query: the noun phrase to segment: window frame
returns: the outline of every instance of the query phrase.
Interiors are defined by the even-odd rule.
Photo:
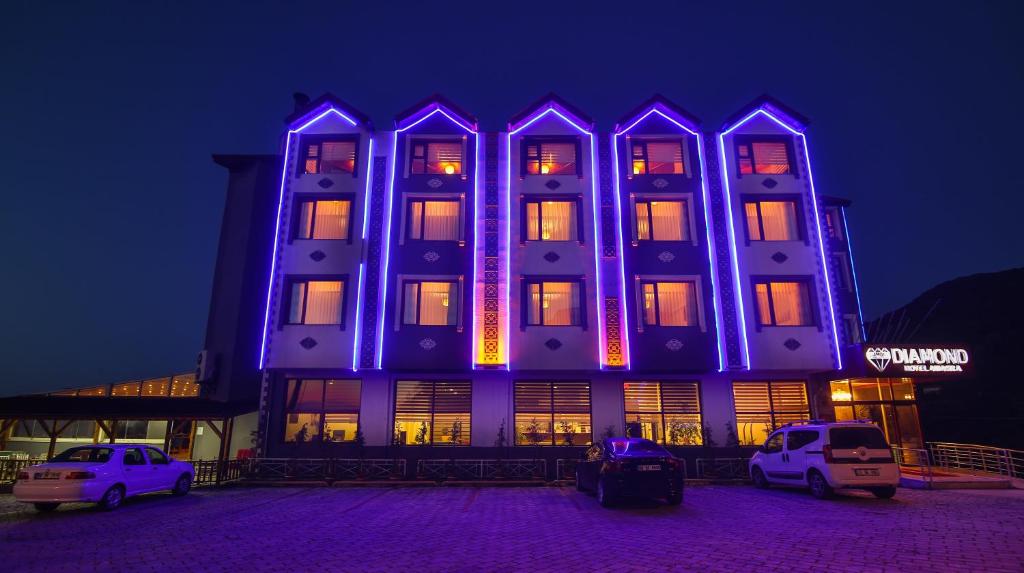
[[[818,307],[814,277],[806,275],[750,275],[751,298],[755,320],[756,331],[760,331],[764,328],[817,328],[820,332],[822,329],[822,323]],[[774,303],[771,288],[771,283],[791,283],[802,283],[806,289],[811,319],[811,324],[791,325],[784,325],[774,324],[777,320],[775,316]],[[768,296],[771,324],[762,324],[756,290],[758,284],[768,284]]]
[[[355,442],[355,434],[350,440],[336,441],[322,439],[326,424],[326,414],[355,414],[357,428],[361,426],[361,407],[363,395],[363,380],[359,378],[314,378],[292,377],[282,378],[280,385],[283,393],[281,426],[280,430],[281,442],[285,444],[295,444],[318,443],[316,437],[320,436],[319,443],[330,443],[346,444]],[[353,381],[357,383],[359,394],[359,405],[352,411],[332,408],[327,410],[326,403],[326,391],[329,381],[351,382]],[[322,382],[319,404],[319,408],[315,409],[303,408],[289,408],[288,397],[289,384],[291,380],[300,381]],[[299,442],[295,440],[288,441],[284,435],[288,425],[288,418],[289,414],[315,414],[319,416],[319,422],[316,434],[311,434],[309,442]]]
[[[697,299],[699,291],[696,281],[692,280],[663,280],[640,277],[638,282],[640,290],[641,308],[639,314],[640,322],[644,328],[656,327],[659,328],[684,328],[699,327],[701,322],[700,317],[701,308],[697,303]],[[698,314],[696,324],[678,325],[663,325],[660,310],[659,283],[674,284],[682,284],[687,283],[691,285],[694,299],[694,310]],[[652,324],[647,322],[647,314],[643,305],[645,301],[645,297],[646,293],[644,289],[646,285],[653,285],[654,289],[654,298],[656,323]]]
[[[797,414],[806,414],[806,420],[813,419],[813,411],[812,396],[809,390],[807,381],[798,379],[780,380],[759,380],[750,379],[746,380],[733,380],[730,386],[730,399],[732,403],[733,421],[738,443],[742,445],[760,445],[758,444],[742,444],[738,419],[740,415],[766,415],[769,419],[769,427],[766,440],[771,437],[774,433],[783,431],[782,425],[778,424],[777,415],[784,414],[790,415]],[[738,411],[736,402],[735,386],[745,384],[767,384],[768,411],[754,410]],[[772,389],[772,384],[799,384],[803,386],[804,395],[807,410],[795,411],[777,411],[774,401]]]
[[[766,243],[774,244],[795,243],[801,242],[809,245],[809,239],[803,209],[802,197],[798,194],[742,194],[740,203],[744,234],[746,245]],[[797,239],[770,240],[765,238],[764,226],[761,206],[762,202],[788,202],[793,204],[796,222],[797,234]],[[755,239],[750,236],[750,230],[747,217],[746,208],[747,204],[756,204],[758,231],[762,239]]]
[[[398,407],[398,385],[402,382],[414,382],[430,384],[430,409],[429,413],[430,423],[427,434],[427,441],[423,444],[411,444],[401,443],[400,447],[429,447],[433,446],[448,447],[472,447],[473,415],[472,401],[473,397],[473,385],[471,380],[465,379],[408,379],[396,378],[392,387],[393,391],[391,414],[392,428],[392,441],[395,440],[399,414]],[[435,417],[437,413],[437,393],[439,383],[467,383],[469,391],[469,401],[470,407],[467,413],[469,417],[467,421],[468,429],[465,441],[457,444],[447,443],[434,443]],[[424,414],[421,412],[406,412],[406,414]],[[443,415],[448,412],[439,412]]]
[[[833,205],[827,205],[824,209],[824,215],[826,231],[826,236],[831,240],[841,243],[845,243],[846,232],[843,226],[842,207]]]
[[[511,442],[514,447],[579,447],[601,442],[595,439],[593,421],[593,385],[592,380],[574,379],[554,381],[549,379],[517,379],[512,382],[513,395],[512,400],[512,437]],[[571,414],[580,415],[580,412],[560,412],[556,410],[555,391],[555,386],[562,383],[571,384],[586,384],[588,397],[588,409],[587,414],[591,431],[586,444],[574,444],[570,446],[556,442],[556,423],[555,418],[556,414]],[[518,442],[518,432],[516,426],[516,419],[519,414],[529,415],[538,418],[545,417],[550,423],[551,442],[534,444]],[[548,386],[549,398],[549,410],[545,412],[537,412],[527,410],[520,412],[516,406],[516,397],[519,383],[545,384]]]
[[[530,242],[551,243],[570,243],[575,242],[581,245],[585,245],[585,238],[583,218],[583,200],[581,194],[550,195],[546,194],[521,194],[520,199],[520,245]],[[576,213],[576,238],[567,240],[533,239],[528,239],[528,205],[533,204],[538,204],[538,225],[543,219],[542,206],[543,202],[556,202],[575,203]]]
[[[304,175],[329,177],[344,175],[346,172],[336,173],[323,173],[321,162],[323,155],[323,143],[344,142],[354,142],[354,150],[353,170],[350,175],[354,178],[359,177],[359,164],[361,156],[361,151],[360,147],[361,139],[359,134],[310,134],[299,136],[299,148],[297,153],[296,178],[300,178]],[[317,156],[317,173],[306,173],[305,166],[306,162],[309,157],[309,148],[312,144],[318,147]]]
[[[673,177],[685,176],[687,178],[692,178],[691,166],[689,159],[689,151],[688,138],[684,136],[631,136],[627,135],[625,140],[627,145],[626,153],[627,163],[626,169],[627,179],[651,175],[658,177],[668,176]],[[648,143],[678,143],[680,146],[681,158],[684,172],[680,173],[662,174],[650,174],[649,155],[647,148]],[[642,160],[644,164],[644,174],[633,174],[634,149],[634,145],[642,145]]]
[[[630,193],[630,211],[631,235],[633,247],[642,244],[685,244],[698,245],[697,235],[695,231],[693,193],[680,193],[658,194],[644,192],[644,193]],[[689,238],[678,241],[655,239],[653,231],[653,216],[649,207],[650,202],[681,202],[687,218],[687,225],[685,230]],[[648,224],[652,234],[652,239],[639,239],[639,226],[637,218],[637,204],[648,204],[647,211]]]
[[[520,178],[533,177],[550,177],[567,176],[567,174],[546,174],[540,173],[541,163],[541,157],[537,156],[534,160],[527,155],[528,146],[537,145],[542,155],[544,143],[570,143],[574,145],[575,163],[575,169],[577,178],[583,178],[582,161],[582,147],[580,137],[572,135],[528,135],[520,138],[519,144],[520,148],[519,160],[520,166]],[[536,162],[538,167],[538,174],[528,174],[527,165],[532,162]]]
[[[447,195],[442,197],[411,196],[404,198],[405,208],[403,215],[403,222],[402,245],[407,241],[445,243],[457,243],[461,246],[465,244],[464,231],[464,224],[465,216],[464,212],[465,204],[464,196]],[[425,202],[446,203],[454,203],[458,205],[457,219],[458,223],[458,236],[454,239],[426,239],[422,238],[425,220]],[[424,204],[420,217],[420,238],[411,237],[413,223],[413,206],[417,203]]]
[[[800,177],[795,154],[795,147],[793,143],[793,137],[787,135],[751,134],[739,134],[734,136],[732,141],[735,177],[740,178],[747,176],[761,175],[768,177],[774,177],[790,175],[797,179]],[[785,143],[789,168],[789,173],[779,174],[757,173],[753,153],[753,143]],[[748,146],[749,156],[753,173],[747,174],[741,173],[740,160],[740,146]]]
[[[439,328],[456,328],[458,333],[463,331],[463,307],[462,303],[463,291],[463,276],[430,277],[418,275],[399,275],[397,282],[400,286],[397,293],[399,297],[396,318],[396,331],[404,327]],[[428,325],[420,324],[421,298],[421,286],[423,282],[446,283],[455,284],[455,304],[457,304],[456,323],[443,325]],[[408,284],[418,284],[417,296],[416,323],[404,323],[405,317],[406,302],[405,291]],[[450,295],[449,300],[449,305],[453,304]]]
[[[292,212],[292,227],[289,236],[289,243],[296,241],[344,241],[350,245],[353,241],[353,223],[357,206],[355,193],[332,193],[328,194],[296,193],[293,199]],[[298,236],[301,226],[301,204],[309,202],[315,203],[321,201],[348,201],[350,205],[347,226],[347,236],[339,239],[328,239],[302,238]],[[311,231],[315,230],[316,209],[314,205],[313,218],[314,223]]]
[[[528,328],[534,327],[557,328],[580,328],[584,331],[588,330],[587,312],[586,279],[581,275],[523,275],[520,279],[520,330],[524,331]],[[543,301],[543,286],[545,282],[557,283],[555,282],[578,283],[580,324],[558,325],[551,325],[543,324],[543,303],[540,311],[541,324],[529,324],[529,312],[530,296],[529,287],[533,284],[539,284],[541,300]]]
[[[349,282],[349,274],[342,274],[338,275],[285,275],[283,282],[284,291],[280,307],[279,330],[287,326],[322,327],[337,327],[342,331],[346,330],[346,325]],[[308,324],[304,322],[290,323],[290,312],[294,285],[300,283],[307,283],[311,281],[338,281],[342,282],[341,294],[342,298],[340,322],[336,324]],[[308,301],[308,286],[307,295],[304,299],[302,313],[303,320],[305,320],[306,308]]]
[[[406,178],[411,176],[448,177],[458,177],[462,180],[468,180],[468,169],[467,136],[421,135],[423,136],[411,136],[407,138],[407,146],[408,150],[405,171]],[[426,173],[427,159],[429,155],[429,145],[439,143],[458,143],[461,149],[460,165],[462,166],[461,173],[448,174],[444,173]],[[424,162],[424,173],[413,173],[413,162],[421,156],[415,156],[415,147],[421,143],[424,147],[424,154],[422,158]]]
[[[655,442],[665,446],[680,447],[704,447],[703,401],[702,386],[700,380],[623,380],[623,430],[630,422],[629,415],[656,415],[660,417],[663,436]],[[701,444],[677,444],[668,442],[666,415],[696,415],[701,432]],[[625,384],[654,383],[658,385],[658,397],[659,403],[657,412],[641,412],[626,410],[626,395]],[[679,412],[665,410],[663,387],[667,384],[672,385],[692,384],[696,387],[697,399],[697,408],[696,412],[683,411]]]

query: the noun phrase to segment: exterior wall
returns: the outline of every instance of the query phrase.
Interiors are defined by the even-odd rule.
[[[823,217],[827,217],[826,229],[831,229],[832,233],[827,233],[826,251],[829,255],[829,269],[832,277],[833,295],[836,302],[840,338],[846,346],[864,342],[864,332],[858,288],[855,272],[851,241],[847,227],[845,214],[846,206],[842,201],[825,199]]]

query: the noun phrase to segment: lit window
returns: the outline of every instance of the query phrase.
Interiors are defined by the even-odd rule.
[[[624,392],[624,407],[627,432],[632,437],[640,437],[664,444],[675,445],[701,445],[703,441],[703,433],[698,386],[696,382],[625,382],[623,386]]]
[[[295,235],[295,239],[348,239],[351,208],[351,200],[303,200],[298,203],[297,213],[298,219]]]
[[[288,324],[326,325],[342,325],[343,292],[344,282],[339,280],[292,280],[290,284],[290,301],[288,319]]]
[[[170,382],[170,378],[164,378],[160,379],[154,379],[146,380],[141,383],[141,396],[148,397],[160,397],[167,396]]]
[[[788,200],[782,201],[776,200],[772,201],[748,201],[744,202],[748,236],[750,241],[782,241],[801,240],[801,232],[798,215],[797,202]]]
[[[789,154],[789,146],[786,141],[760,140],[737,137],[737,160],[740,175],[751,174],[787,174],[792,172]]]
[[[314,138],[303,138],[302,143],[304,172],[308,174],[355,173],[357,141],[353,139],[335,140],[325,140],[313,137]]]
[[[836,279],[836,286],[840,289],[849,292],[853,290],[851,274],[845,253],[831,254],[833,269]]]
[[[285,404],[285,424],[283,437],[285,442],[354,442],[359,424],[359,413],[361,384],[359,380],[329,380],[288,379],[287,384],[287,392]]]
[[[699,323],[697,315],[697,306],[694,282],[642,282],[643,304],[643,323],[647,326],[697,326]]]
[[[460,202],[451,200],[415,200],[408,203],[407,239],[418,240],[454,241],[459,240],[459,216]]]
[[[682,141],[653,141],[633,140],[631,144],[632,148],[632,175],[657,174],[685,174],[683,156]]]
[[[170,397],[194,397],[199,395],[200,387],[195,381],[195,374],[185,374],[181,375],[175,376],[171,379],[170,392]]]
[[[686,201],[676,200],[669,201],[655,200],[638,200],[635,205],[637,241],[691,241],[689,219]]]
[[[110,396],[113,397],[135,397],[139,395],[140,387],[140,382],[130,382],[128,383],[115,384],[111,389]]]
[[[401,380],[396,382],[394,442],[404,445],[469,445],[471,432],[471,383],[467,381],[409,381]]]
[[[405,281],[404,285],[403,308],[402,312],[403,324],[410,325],[439,326],[451,326],[457,324],[458,314],[458,290],[456,282]]]
[[[768,281],[755,283],[757,318],[759,326],[815,326],[811,304],[809,282],[804,280],[799,281],[780,282]]]
[[[527,309],[527,325],[536,326],[583,326],[581,296],[581,281],[563,282],[557,282],[527,281],[526,285]]]
[[[588,382],[574,381],[568,382],[516,381],[514,387],[515,429],[514,444],[518,446],[555,445],[589,445],[592,440],[590,397],[590,386]]]
[[[784,424],[809,419],[810,411],[805,384],[801,382],[771,382],[733,382],[733,392],[736,420],[736,436],[740,445],[761,445],[769,434]]]
[[[523,145],[523,160],[525,173],[531,175],[578,175],[577,162],[577,143],[575,139],[569,140],[544,140],[524,138]]]
[[[454,175],[463,173],[463,145],[461,141],[440,141],[412,140],[412,150],[410,168],[411,174],[437,174]]]
[[[572,241],[579,240],[579,231],[577,221],[577,201],[566,201],[530,200],[525,202],[526,222],[526,240],[535,241]]]

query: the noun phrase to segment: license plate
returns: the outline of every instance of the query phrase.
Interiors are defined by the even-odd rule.
[[[44,472],[34,474],[35,479],[42,479],[46,480],[53,479],[60,479],[60,473],[56,471],[46,471]]]
[[[854,469],[855,476],[879,476],[879,469]]]
[[[638,471],[660,471],[662,466],[655,464],[653,465],[638,465]]]

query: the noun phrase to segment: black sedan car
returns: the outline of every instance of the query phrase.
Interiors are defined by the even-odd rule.
[[[657,443],[646,439],[630,438],[608,438],[590,447],[576,467],[576,482],[578,490],[595,492],[600,504],[605,507],[613,505],[616,500],[626,497],[664,498],[671,505],[680,505],[683,495],[683,462]]]

